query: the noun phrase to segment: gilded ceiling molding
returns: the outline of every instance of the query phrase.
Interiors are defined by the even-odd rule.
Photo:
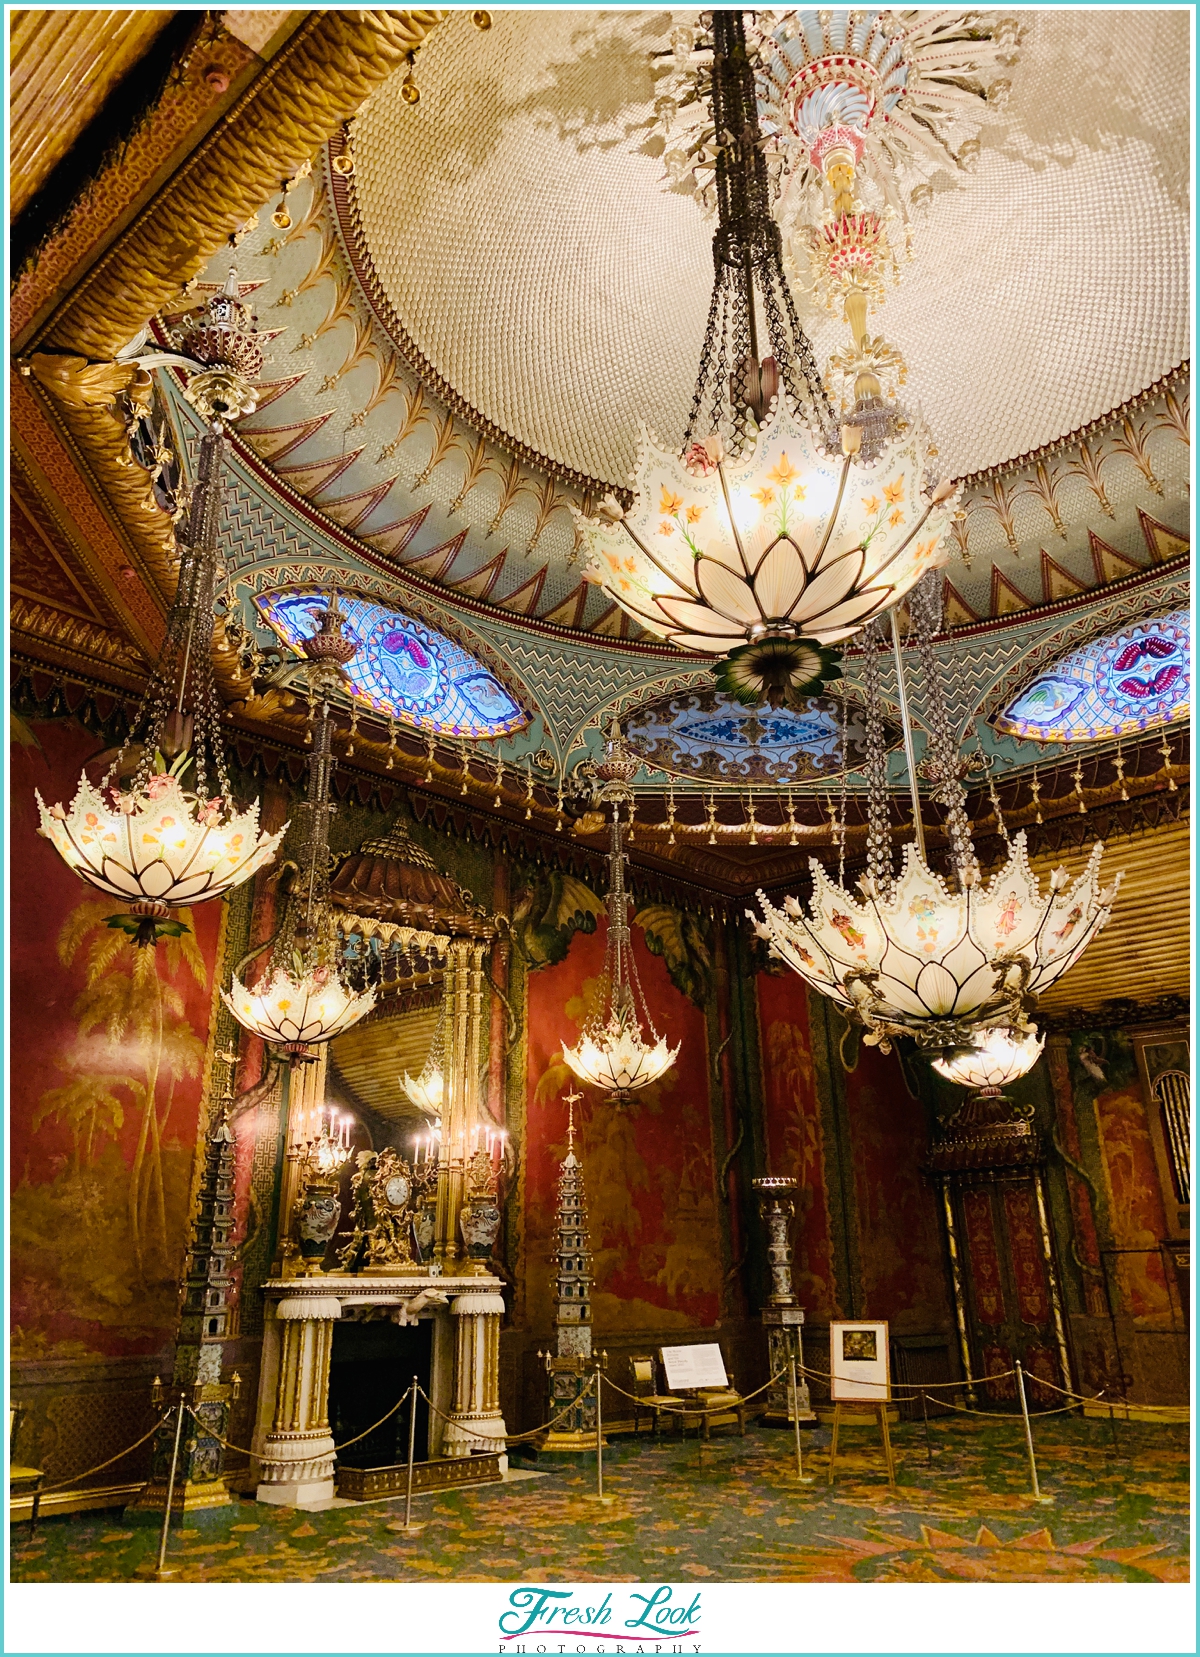
[[[26,653],[50,667],[102,664],[107,668],[116,669],[122,688],[139,690],[144,682],[144,660],[127,639],[108,628],[21,595],[13,595],[9,612],[15,654],[21,654],[22,644]]]
[[[270,63],[216,129],[144,209],[42,329],[38,339],[96,360],[111,359],[204,264],[319,147],[419,45],[446,13],[439,10],[354,10],[316,11]]]
[[[263,64],[247,44],[208,19],[197,32],[193,48],[153,110],[75,200],[64,217],[19,270],[10,298],[10,340],[14,350],[23,349],[64,293],[69,293],[87,266],[114,241],[160,179],[169,174]]]
[[[145,513],[137,511],[132,522],[107,497],[101,479],[119,468],[121,482],[131,489],[138,483],[120,457],[129,457],[121,424],[103,409],[80,407],[69,413],[51,395],[39,395],[22,375],[11,376],[11,437],[14,453],[37,492],[69,534],[84,569],[96,583],[148,659],[155,657],[163,636],[163,612],[156,601],[154,586],[146,578],[147,554],[162,546],[158,536],[144,537],[139,534]],[[149,492],[148,478],[140,470],[137,474]],[[155,508],[158,520],[171,526]]]
[[[125,425],[117,411],[117,400],[125,395],[134,402],[147,401],[151,390],[149,376],[134,364],[88,362],[85,357],[35,353],[21,368],[21,373],[36,382],[83,459],[143,564],[143,574],[150,576],[151,590],[166,607],[176,584],[174,525],[154,501],[149,475],[131,461]]]

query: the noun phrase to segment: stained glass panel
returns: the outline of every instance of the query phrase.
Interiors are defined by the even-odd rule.
[[[1176,611],[1164,616],[1140,622],[1116,634],[1099,638],[1059,659],[1023,689],[993,721],[997,731],[1033,740],[1066,743],[1121,735],[1188,716],[1190,702],[1190,619],[1187,611]]]
[[[745,707],[722,692],[696,690],[658,698],[629,714],[623,724],[629,743],[654,766],[670,775],[721,784],[790,783],[836,773],[841,770],[842,712],[840,703],[831,698],[811,698],[802,710]],[[848,708],[846,746],[850,768],[862,765],[866,759],[865,732],[860,709]]]
[[[421,729],[480,740],[511,734],[528,726],[529,716],[486,665],[446,636],[368,598],[338,592],[347,634],[358,644],[358,652],[345,669],[354,693],[377,712]],[[293,648],[317,630],[317,617],[329,595],[315,587],[266,594],[255,600],[263,618],[282,641]]]

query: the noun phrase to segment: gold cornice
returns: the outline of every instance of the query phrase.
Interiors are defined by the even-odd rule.
[[[10,436],[14,458],[69,540],[80,564],[116,613],[130,640],[149,660],[154,657],[163,637],[164,615],[148,582],[137,579],[139,562],[145,567],[145,559],[135,552],[130,523],[115,509],[100,480],[125,446],[121,423],[103,409],[77,410],[70,419],[61,404],[16,373],[10,378]],[[124,481],[131,467],[119,467]],[[121,573],[132,568],[133,578]]]
[[[208,138],[91,270],[40,331],[37,341],[99,361],[111,359],[219,248],[318,148],[417,47],[445,13],[439,10],[332,10],[313,13]]]

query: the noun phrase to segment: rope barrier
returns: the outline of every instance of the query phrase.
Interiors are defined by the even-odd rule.
[[[989,1412],[960,1406],[949,1400],[944,1400],[942,1405],[957,1412],[981,1418],[1001,1420],[1011,1422],[1017,1418],[1015,1412]],[[1030,1420],[1039,1420],[1047,1417],[1072,1411],[1077,1406],[1070,1404],[1056,1409],[1041,1411],[1029,1411]]]
[[[726,1413],[735,1406],[728,1402],[705,1407],[697,1403],[692,1405],[682,1402],[678,1405],[651,1402],[647,1399],[628,1392],[604,1376],[611,1390],[631,1400],[636,1404],[649,1410],[655,1410],[667,1414],[682,1414],[690,1416]],[[787,1374],[787,1370],[780,1370],[761,1387],[749,1394],[737,1395],[743,1405],[767,1390]]]
[[[455,1418],[447,1415],[436,1406],[422,1388],[418,1389],[433,1413],[446,1423],[454,1425],[475,1443],[493,1448],[502,1439],[506,1445],[518,1443],[534,1438],[551,1429],[570,1414],[594,1388],[595,1378],[593,1373],[584,1389],[563,1410],[549,1421],[538,1427],[519,1434],[485,1435],[474,1433]]]
[[[53,1485],[40,1487],[36,1494],[40,1497],[68,1487],[112,1465],[137,1449],[156,1433],[174,1413],[174,1405],[140,1438],[120,1452],[94,1467]]]
[[[940,1383],[922,1383],[918,1388],[901,1382],[899,1391],[894,1390],[889,1401],[901,1400],[901,1393],[906,1392],[908,1398],[915,1398],[936,1390],[962,1390],[969,1385],[977,1386],[1016,1375],[1015,1367],[1008,1370],[981,1377],[973,1377],[970,1382],[963,1380]],[[828,1381],[834,1378],[828,1373],[798,1363],[797,1368],[803,1374]]]

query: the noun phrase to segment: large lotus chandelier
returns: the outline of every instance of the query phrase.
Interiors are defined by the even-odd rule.
[[[1009,1038],[1012,1063],[1035,1061],[1040,1048],[1030,1016],[1040,995],[1076,962],[1109,917],[1116,886],[1101,888],[1099,843],[1084,870],[1073,882],[1062,867],[1051,874],[1046,893],[1030,867],[1023,833],[1013,837],[1007,862],[988,882],[980,879],[945,702],[930,641],[940,624],[940,596],[929,582],[914,592],[911,607],[924,674],[929,745],[923,772],[934,781],[934,796],[945,808],[945,824],[955,884],[951,885],[928,865],[921,828],[921,802],[909,743],[909,765],[917,839],[905,847],[901,877],[893,880],[885,767],[868,767],[868,866],[857,897],[832,880],[813,858],[813,894],[808,910],[790,896],[779,909],[760,891],[762,917],[746,911],[769,949],[867,1031],[865,1039],[887,1051],[894,1036],[910,1035],[925,1049],[948,1051],[946,1062],[962,1074],[984,1074]],[[882,753],[875,639],[865,639],[868,749]],[[983,1057],[970,1058],[963,1049],[981,1050]]]
[[[329,817],[335,808],[330,798],[333,767],[330,694],[346,686],[342,670],[358,646],[344,634],[336,596],[318,612],[319,630],[303,642],[313,711],[313,743],[309,766],[307,845],[302,877],[291,895],[267,976],[256,988],[246,988],[235,975],[223,999],[238,1023],[268,1042],[282,1047],[294,1062],[315,1058],[317,1048],[353,1026],[375,1007],[376,988],[354,991],[347,986],[339,968],[339,947],[335,922],[329,906]]]
[[[607,937],[600,1010],[585,1024],[580,1040],[572,1049],[563,1044],[564,1059],[578,1078],[610,1094],[614,1102],[626,1102],[631,1094],[658,1080],[675,1061],[680,1047],[669,1048],[665,1037],[658,1035],[645,1000],[630,943],[621,811],[632,798],[629,784],[640,763],[625,745],[614,720],[604,761],[595,769],[600,783],[599,804],[611,807],[610,852],[611,885],[607,905]]]
[[[211,662],[225,420],[254,405],[248,378],[263,362],[249,313],[228,289],[208,303],[206,322],[189,336],[191,355],[174,359],[192,372],[189,391],[209,426],[201,440],[198,469],[185,526],[178,534],[179,574],[162,650],[128,736],[97,788],[84,774],[70,809],[38,801],[41,831],[80,877],[101,891],[128,902],[129,912],[108,919],[144,946],[187,929],[171,912],[215,898],[247,879],[274,856],[284,832],[260,834],[258,802],[240,811],[233,804],[220,731],[221,707]]]
[[[718,686],[748,704],[795,705],[840,672],[834,647],[898,601],[928,569],[943,560],[942,542],[957,501],[951,484],[938,486],[929,474],[931,448],[917,425],[880,403],[878,375],[855,366],[855,405],[840,428],[799,321],[783,271],[781,233],[770,211],[770,191],[741,12],[713,12],[711,76],[706,84],[715,131],[723,136],[713,161],[719,224],[714,239],[715,285],[693,404],[680,457],[661,449],[643,427],[631,509],[608,496],[596,517],[577,518],[587,557],[585,575],[650,631],[686,649],[724,658],[716,672]],[[840,282],[859,292],[853,248],[830,254]],[[758,305],[767,324],[769,355],[759,358]],[[866,335],[864,309],[860,344],[878,367],[883,358]]]

